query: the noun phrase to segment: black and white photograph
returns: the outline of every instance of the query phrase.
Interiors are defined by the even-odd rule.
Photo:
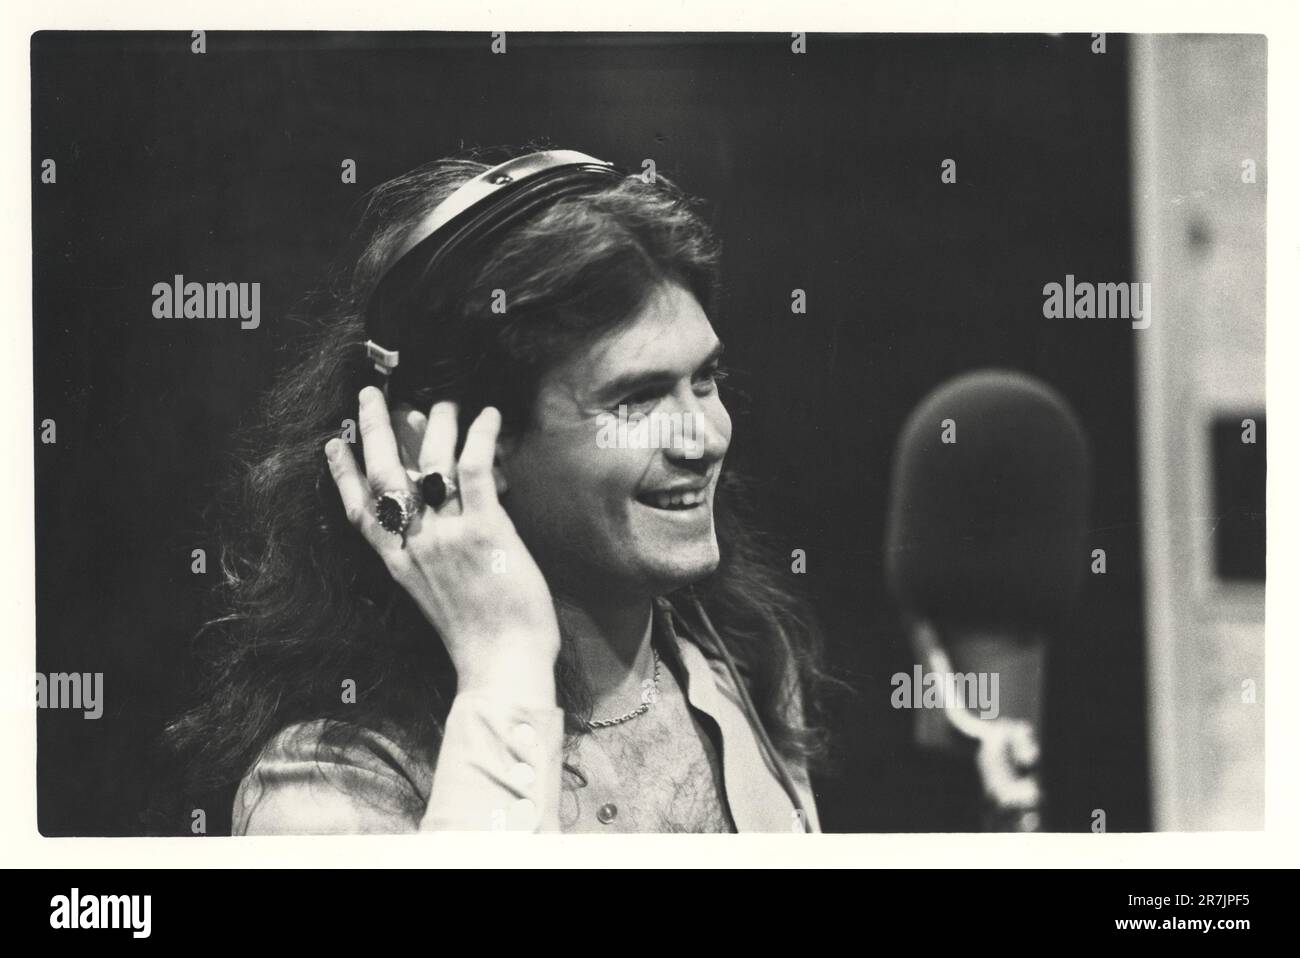
[[[415,29],[43,29],[30,33],[31,454],[33,561],[34,668],[6,674],[5,708],[32,716],[36,832],[44,839],[123,839],[120,866],[137,842],[171,839],[234,850],[266,837],[515,833],[566,835],[1021,836],[1260,833],[1266,829],[1265,610],[1269,452],[1265,341],[1268,286],[1296,264],[1267,262],[1271,37],[1258,32],[945,32],[439,29]]]

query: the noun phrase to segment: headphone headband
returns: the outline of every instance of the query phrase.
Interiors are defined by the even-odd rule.
[[[623,176],[613,165],[577,151],[561,150],[533,153],[506,161],[467,181],[429,213],[404,242],[378,282],[366,308],[367,352],[377,371],[388,378],[398,366],[401,350],[414,342],[408,331],[410,312],[428,301],[427,293],[440,265],[455,253],[504,230],[560,198],[588,190],[596,183]]]

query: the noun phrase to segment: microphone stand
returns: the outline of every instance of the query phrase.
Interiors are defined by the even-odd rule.
[[[1037,770],[1040,749],[1037,734],[1038,716],[982,718],[956,699],[951,678],[957,672],[933,625],[922,619],[913,623],[910,636],[924,670],[948,677],[942,714],[942,732],[935,734],[932,723],[927,735],[924,724],[917,726],[922,745],[937,747],[951,744],[951,736],[976,744],[976,764],[984,794],[984,806],[981,812],[982,830],[996,832],[1033,832],[1041,829],[1041,792]],[[1030,646],[1029,665],[1041,673],[1042,647]],[[1038,712],[1035,694],[1028,712]],[[1037,677],[1030,677],[1030,687],[1036,690]],[[1014,664],[1024,667],[1024,660]]]

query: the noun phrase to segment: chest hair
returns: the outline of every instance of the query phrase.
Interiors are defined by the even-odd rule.
[[[618,779],[616,784],[621,795],[620,814],[629,814],[638,830],[653,832],[730,832],[735,830],[723,802],[723,779],[720,755],[701,721],[695,718],[670,669],[665,668],[657,700],[647,713],[627,723],[593,732],[594,743],[608,755]]]

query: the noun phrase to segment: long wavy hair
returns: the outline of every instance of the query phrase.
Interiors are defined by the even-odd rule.
[[[201,677],[194,706],[167,726],[162,737],[169,763],[183,771],[170,796],[179,805],[235,787],[272,735],[295,722],[326,718],[350,727],[400,728],[411,741],[437,743],[455,691],[455,673],[444,647],[415,605],[346,518],[321,449],[350,420],[357,421],[357,393],[374,375],[364,350],[363,308],[378,277],[415,224],[466,180],[528,148],[463,153],[422,166],[373,189],[333,283],[308,297],[299,315],[310,325],[303,344],[235,442],[228,481],[210,517],[221,548],[214,614],[194,639]],[[539,378],[552,361],[633,316],[655,289],[669,279],[688,287],[711,315],[719,293],[719,244],[693,201],[661,175],[651,184],[632,174],[583,195],[562,199],[512,231],[490,250],[470,290],[489,285],[511,289],[511,309],[482,337],[482,314],[462,293],[431,304],[425,321],[436,322],[447,353],[421,374],[420,409],[439,399],[458,399],[467,418],[488,402],[502,410],[504,430],[526,429]],[[785,756],[815,763],[826,753],[826,734],[819,720],[822,691],[833,683],[822,667],[822,639],[812,617],[788,588],[738,508],[738,479],[727,471],[714,503],[722,562],[712,576],[689,587],[732,654],[773,744]],[[555,676],[569,736],[581,732],[592,710],[583,678],[563,641]],[[356,682],[355,704],[340,701],[342,680]],[[791,709],[792,688],[802,694],[803,710]]]

